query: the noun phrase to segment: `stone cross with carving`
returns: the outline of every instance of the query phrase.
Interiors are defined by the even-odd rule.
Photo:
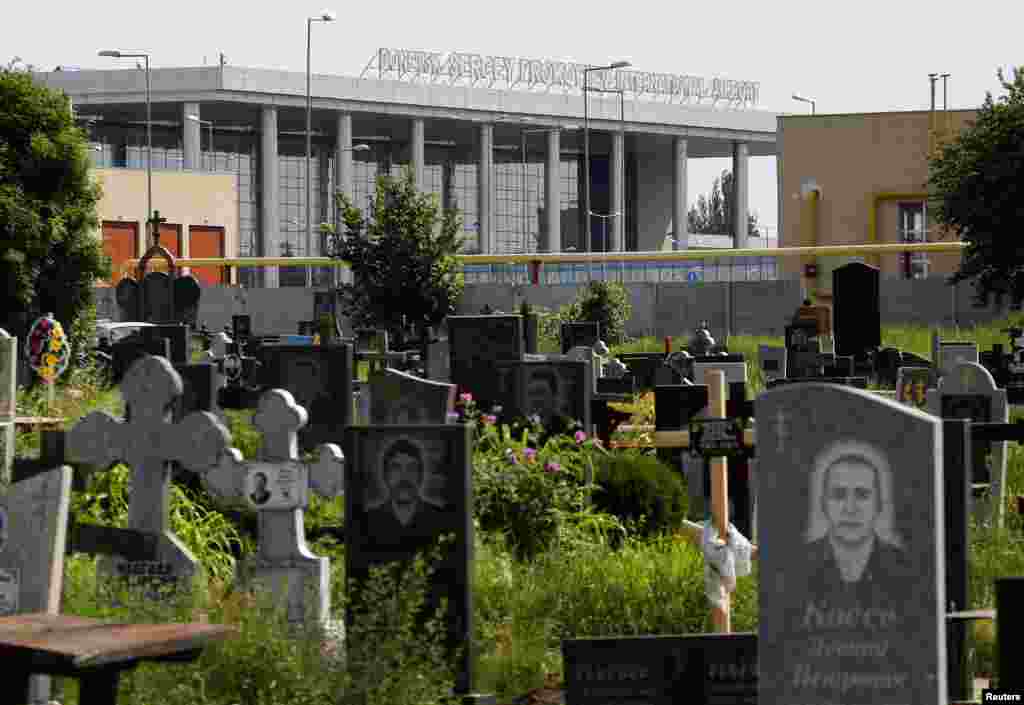
[[[327,497],[337,497],[343,492],[344,472],[344,457],[338,445],[330,443],[318,446],[318,460],[310,465],[299,461],[297,433],[308,421],[307,410],[296,404],[290,392],[280,389],[271,389],[262,395],[253,421],[264,437],[258,461],[245,461],[239,451],[233,448],[226,452],[219,467],[203,475],[204,486],[215,496],[227,503],[245,506],[257,512],[259,519],[259,546],[256,555],[245,562],[239,577],[243,584],[262,586],[276,596],[286,595],[289,622],[325,624],[330,614],[329,558],[312,555],[305,541],[304,510],[308,506],[310,490]],[[307,604],[307,589],[315,596],[315,604]]]
[[[169,531],[170,462],[177,461],[185,468],[200,473],[217,466],[230,443],[230,434],[214,414],[194,411],[177,424],[171,424],[172,402],[183,393],[183,382],[169,361],[161,357],[145,355],[133,364],[121,382],[121,392],[130,416],[121,421],[103,410],[90,413],[71,429],[67,436],[68,453],[75,461],[106,468],[123,461],[131,470],[128,528],[157,535],[157,572],[185,581],[191,578],[199,568],[197,562],[182,542]],[[107,566],[101,561],[103,572],[131,573],[133,568],[124,559],[114,558]]]

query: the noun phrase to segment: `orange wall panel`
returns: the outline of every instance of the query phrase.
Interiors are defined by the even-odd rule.
[[[137,224],[133,222],[104,221],[102,225],[103,249],[104,253],[112,259],[112,279],[107,283],[116,284],[119,279],[121,269],[126,261],[137,257],[137,249],[138,237]]]
[[[195,258],[218,257],[224,257],[224,228],[212,226],[190,226],[189,238],[190,250],[190,257]],[[213,286],[221,284],[221,268],[215,266],[191,268],[191,272],[202,284]]]

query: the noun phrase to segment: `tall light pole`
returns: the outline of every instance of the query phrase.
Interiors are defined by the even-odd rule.
[[[588,80],[590,71],[611,70],[632,66],[629,61],[616,61],[604,66],[588,67],[583,69],[584,83],[583,87],[584,107],[584,169],[585,191],[585,219],[587,251],[592,252],[591,224],[590,217],[591,207],[590,200],[589,121],[589,87]]]
[[[212,121],[204,120],[196,115],[190,114],[186,116],[188,120],[196,122],[202,125],[209,125],[209,134],[208,151],[210,152],[211,160],[211,166],[210,171],[213,171],[214,162],[213,123]]]
[[[796,101],[808,103],[811,105],[811,114],[814,115],[815,113],[815,100],[809,98],[803,97],[797,94],[793,94],[792,99]]]
[[[306,86],[306,149],[305,170],[306,224],[306,257],[311,256],[312,233],[311,198],[311,48],[311,27],[313,22],[328,22],[333,21],[337,18],[333,12],[325,10],[317,17],[307,18]],[[312,266],[306,266],[306,288],[312,287]]]
[[[152,133],[150,67],[149,54],[140,52],[134,53],[126,53],[115,50],[100,50],[97,55],[104,57],[117,58],[145,58],[145,80],[146,122],[147,156],[147,223],[151,220],[153,215],[152,208]]]

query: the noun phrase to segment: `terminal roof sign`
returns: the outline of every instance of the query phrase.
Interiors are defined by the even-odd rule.
[[[560,61],[484,55],[458,52],[437,52],[403,49],[379,48],[367,69],[376,63],[379,79],[389,78],[413,82],[422,81],[429,83],[493,87],[498,84],[508,88],[520,87],[531,90],[561,89],[567,92],[582,92],[586,64]],[[606,91],[620,91],[635,98],[678,100],[685,103],[722,103],[735,108],[755,107],[759,99],[759,83],[748,81],[615,69],[589,72],[586,86]]]

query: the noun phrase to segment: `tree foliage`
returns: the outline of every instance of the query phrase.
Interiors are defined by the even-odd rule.
[[[695,206],[691,207],[688,213],[688,232],[700,234],[731,234],[733,229],[733,186],[734,178],[730,169],[722,170],[721,176],[714,179],[709,196],[700,195]],[[748,235],[754,237],[760,236],[760,231],[757,214],[748,213]]]
[[[86,134],[76,126],[67,96],[36,83],[28,66],[18,66],[19,58],[0,69],[0,312],[0,324],[16,335],[25,335],[25,320],[51,311],[67,328],[73,345],[78,346],[91,331],[86,330],[94,315],[93,287],[96,279],[110,277],[110,261],[102,252],[102,241],[94,235],[98,226],[96,207],[102,192],[92,176]]]
[[[457,209],[440,209],[436,195],[418,193],[408,169],[401,179],[382,177],[378,179],[374,205],[366,216],[343,194],[336,196],[343,214],[344,234],[335,232],[334,226],[326,225],[329,254],[350,264],[353,282],[339,286],[340,311],[357,327],[386,329],[399,341],[405,335],[422,333],[425,327],[438,325],[447,316],[452,314],[465,286],[456,254],[463,243],[461,217]]]
[[[1024,67],[1013,71],[1013,80],[1007,82],[1002,71],[996,73],[1006,94],[996,99],[988,92],[975,120],[955,138],[945,143],[930,156],[929,196],[935,221],[956,233],[967,245],[959,269],[949,279],[950,284],[974,280],[977,304],[985,304],[994,293],[997,305],[1008,295],[1016,307],[1024,298],[1024,252],[1019,243],[1024,226],[1024,208],[1021,204],[1024,197]]]

